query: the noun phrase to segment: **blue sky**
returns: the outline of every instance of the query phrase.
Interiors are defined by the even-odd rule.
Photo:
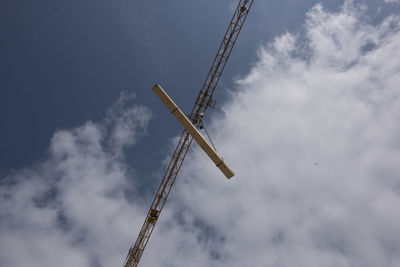
[[[228,184],[197,146],[193,147],[143,259],[143,266],[186,266],[191,258],[191,266],[294,266],[399,266],[400,186],[398,161],[400,153],[397,145],[399,104],[398,81],[399,1],[347,1],[344,8],[342,1],[288,1],[255,1],[216,93],[217,107],[209,113],[206,121],[218,149],[237,174]],[[129,247],[134,240],[181,128],[150,89],[159,82],[185,112],[190,110],[236,5],[236,1],[151,1],[38,1],[0,1],[0,29],[2,36],[0,47],[0,171],[1,175],[0,246],[0,266],[22,266],[28,262],[34,266],[53,266],[61,261],[66,266],[102,266],[121,265]]]
[[[183,110],[190,110],[196,95],[204,79],[235,6],[234,1],[174,1],[170,3],[162,1],[121,1],[114,3],[107,1],[41,1],[33,3],[21,0],[17,1],[1,1],[1,29],[3,34],[1,48],[1,107],[0,170],[17,169],[42,159],[46,152],[51,137],[56,129],[73,127],[87,120],[98,120],[102,118],[106,109],[117,99],[121,91],[134,92],[139,102],[154,109],[154,116],[148,136],[139,145],[143,153],[129,155],[147,171],[165,156],[161,151],[167,139],[175,135],[177,124],[171,127],[171,122],[158,101],[149,90],[155,82],[163,85]],[[234,78],[246,74],[255,58],[257,47],[269,41],[275,36],[286,31],[300,31],[307,10],[319,1],[257,1],[221,80],[221,89],[217,91],[216,98],[219,103],[224,102],[224,88],[232,88]],[[386,5],[378,1],[369,1],[370,12],[377,21],[389,13],[398,10],[397,5]],[[326,1],[323,6],[328,10],[336,10],[342,5],[342,1]],[[383,10],[377,15],[378,7]]]
[[[42,158],[46,151],[51,137],[56,129],[72,127],[88,120],[98,120],[103,117],[105,111],[118,97],[121,91],[134,92],[141,103],[154,109],[155,115],[149,132],[150,136],[143,141],[143,154],[135,160],[156,158],[156,163],[163,156],[159,152],[167,138],[176,134],[175,127],[169,127],[171,121],[164,115],[163,108],[149,90],[156,81],[163,85],[184,110],[190,110],[232,14],[233,1],[175,1],[170,3],[162,1],[121,1],[114,3],[107,1],[41,1],[34,3],[27,1],[2,1],[1,25],[3,34],[2,49],[1,108],[1,170],[22,167]],[[233,78],[246,73],[255,57],[256,48],[277,34],[289,30],[295,30],[304,19],[305,13],[316,1],[302,1],[274,2],[258,1],[254,7],[221,82],[221,87],[232,87]],[[224,102],[224,91],[217,89],[217,102]],[[336,9],[340,2],[329,6]],[[166,135],[157,135],[160,131]]]

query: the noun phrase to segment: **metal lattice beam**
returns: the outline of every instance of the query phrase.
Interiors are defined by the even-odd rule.
[[[165,172],[161,183],[158,189],[136,241],[129,250],[124,267],[136,267],[140,259],[152,233],[161,212],[163,208],[180,169],[192,142],[192,137],[185,129],[182,133],[176,148]],[[203,86],[198,95],[191,113],[189,117],[194,125],[199,126],[199,119],[201,113],[204,117],[205,110],[214,102],[212,98],[213,94],[234,46],[254,0],[240,0],[222,41],[217,54],[214,59]]]

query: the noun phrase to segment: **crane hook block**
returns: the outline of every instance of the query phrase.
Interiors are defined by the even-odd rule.
[[[217,153],[198,130],[191,122],[187,117],[178,107],[174,102],[161,87],[160,85],[156,84],[152,89],[155,93],[166,106],[175,117],[183,126],[187,132],[191,135],[203,150],[210,158],[229,180],[235,174],[223,160],[221,156]]]

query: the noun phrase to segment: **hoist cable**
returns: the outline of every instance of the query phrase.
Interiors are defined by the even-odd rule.
[[[201,121],[204,131],[205,129],[205,132],[208,138],[211,143],[211,144],[216,152],[217,152],[217,150],[214,144],[211,139],[210,135],[208,133],[204,123],[202,122]]]

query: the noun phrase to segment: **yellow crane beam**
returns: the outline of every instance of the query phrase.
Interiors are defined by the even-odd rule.
[[[123,267],[137,267],[146,246],[148,242],[168,197],[177,176],[188,151],[194,136],[190,133],[185,128],[180,138],[169,163],[163,177],[146,217],[135,243],[130,248]],[[197,97],[193,108],[189,118],[195,127],[200,127],[198,118],[202,116],[209,107],[213,105],[214,101],[212,98],[214,91],[223,72],[239,34],[250,10],[254,0],[239,0],[238,4],[226,31],[219,48],[200,91]],[[226,169],[224,172],[228,173],[230,169]]]

